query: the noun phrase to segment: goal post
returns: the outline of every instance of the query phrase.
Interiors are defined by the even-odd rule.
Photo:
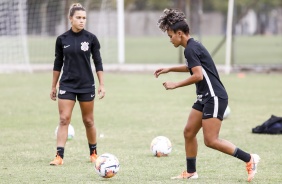
[[[117,11],[118,33],[118,63],[122,63],[121,64],[125,62],[125,45],[124,40],[125,42],[124,34],[125,36],[124,25],[124,0],[117,0]]]
[[[227,23],[226,32],[226,46],[225,63],[225,72],[226,74],[230,74],[231,70],[231,65],[232,47],[232,39],[233,19],[234,1],[235,0],[229,0],[228,3]]]

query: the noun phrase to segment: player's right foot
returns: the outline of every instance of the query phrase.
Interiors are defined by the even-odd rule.
[[[57,155],[56,156],[54,160],[50,162],[50,165],[56,166],[61,165],[63,165],[63,158],[62,160],[61,156]]]
[[[98,154],[97,156],[95,149],[92,154],[90,156],[90,162],[95,163],[98,157]]]
[[[257,167],[259,160],[260,162],[260,157],[256,154],[251,154],[251,159],[250,161],[246,163],[246,169],[248,173],[248,177],[247,181],[250,182],[254,177],[257,172]]]
[[[196,172],[192,173],[188,173],[187,171],[183,171],[180,175],[173,177],[170,178],[173,179],[197,179],[198,178],[198,174]]]

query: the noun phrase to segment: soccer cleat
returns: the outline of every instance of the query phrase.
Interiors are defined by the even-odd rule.
[[[51,163],[50,161],[50,165],[56,166],[61,165],[63,165],[63,159],[61,158],[62,157],[57,154],[55,158]]]
[[[247,181],[250,182],[254,177],[257,172],[257,167],[259,160],[260,162],[260,157],[256,154],[251,154],[251,159],[250,161],[246,163],[246,169],[248,173],[248,177]]]
[[[97,156],[95,149],[92,154],[90,156],[90,162],[95,163],[97,158],[98,158],[98,154]]]
[[[180,175],[173,177],[170,178],[173,179],[197,179],[198,178],[198,174],[196,172],[192,173],[188,173],[187,171],[183,171]]]

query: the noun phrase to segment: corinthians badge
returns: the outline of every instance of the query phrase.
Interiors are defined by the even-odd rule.
[[[86,51],[89,49],[89,43],[87,42],[82,42],[81,45],[81,50]]]

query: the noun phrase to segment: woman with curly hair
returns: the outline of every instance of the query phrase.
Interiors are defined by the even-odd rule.
[[[257,171],[257,165],[260,159],[260,157],[256,154],[250,154],[237,147],[229,141],[219,138],[219,133],[225,110],[228,104],[228,95],[221,81],[216,67],[212,58],[204,46],[199,42],[193,39],[190,34],[189,27],[183,12],[173,9],[165,9],[162,15],[158,21],[159,28],[168,35],[172,44],[176,47],[181,46],[185,48],[184,53],[186,60],[186,65],[157,69],[154,74],[157,78],[160,74],[164,74],[170,72],[190,72],[190,76],[183,80],[178,82],[171,82],[169,81],[162,83],[166,90],[170,90],[194,84],[196,85],[197,100],[192,106],[184,131],[186,159],[187,169],[178,176],[171,178],[174,179],[182,178],[187,179],[195,179],[199,177],[196,171],[196,160],[198,148],[198,144],[196,136],[200,129],[203,129],[204,142],[206,146],[232,156],[236,157],[246,163],[246,167],[248,174],[247,180],[251,181]]]

